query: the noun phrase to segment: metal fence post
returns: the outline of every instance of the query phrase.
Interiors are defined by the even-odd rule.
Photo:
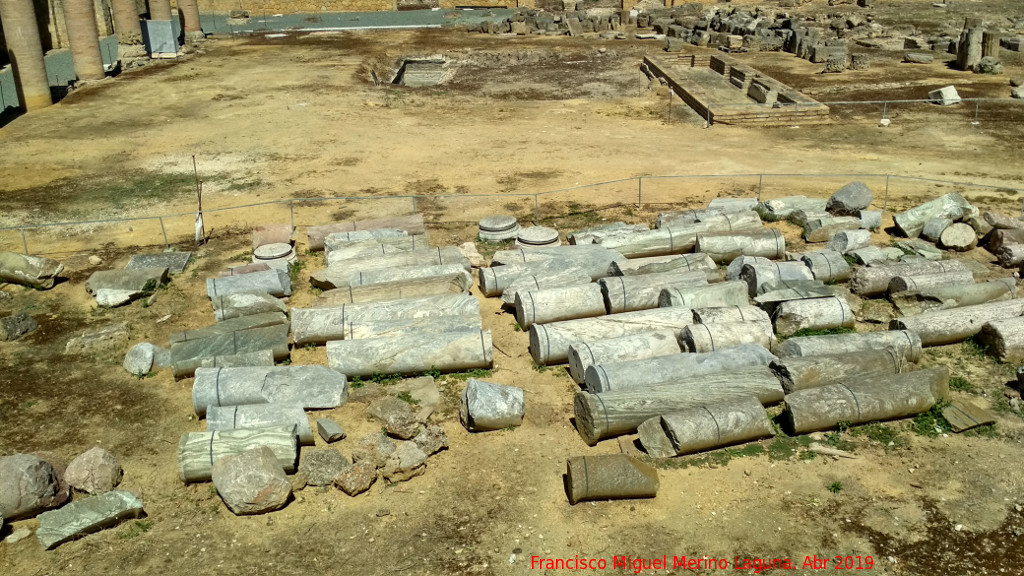
[[[162,234],[165,246],[165,249],[169,247],[167,236],[164,224],[163,218],[159,217],[158,219],[160,224]]]
[[[642,176],[638,176],[640,177],[637,177],[638,187],[638,207],[639,209],[642,205]]]
[[[22,239],[23,241],[24,252],[27,256],[29,253],[26,237],[25,231],[24,227],[20,229]]]
[[[535,194],[534,196],[535,200],[535,222],[539,223],[540,221],[539,208],[539,194]]]
[[[763,174],[762,172],[759,176],[758,192],[757,199],[759,203],[761,200],[763,184]]]
[[[412,215],[416,214],[417,208],[416,196],[412,196],[411,198],[412,202]]]
[[[886,175],[885,190],[883,204],[883,211],[887,210],[887,199],[889,191],[889,185],[890,175],[888,174]]]
[[[974,117],[973,123],[976,124],[978,123],[978,114],[979,110],[980,102],[979,100],[975,100],[975,104]]]
[[[289,200],[290,219],[291,227],[294,231],[295,228],[294,215],[294,200]]]

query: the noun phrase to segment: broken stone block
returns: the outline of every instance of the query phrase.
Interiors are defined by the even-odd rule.
[[[929,64],[933,62],[935,58],[929,54],[909,52],[904,55],[903,61],[907,63],[920,64]]]
[[[480,268],[486,266],[486,259],[481,255],[473,242],[466,242],[458,246],[459,251],[470,263],[473,268]]]
[[[868,208],[873,200],[873,194],[865,183],[861,182],[852,182],[843,186],[832,195],[826,205],[826,211],[836,215],[845,216],[857,216],[859,212]]]
[[[424,473],[427,456],[415,442],[399,442],[395,451],[390,455],[383,468],[382,475],[390,482],[396,482],[405,481]]]
[[[8,521],[31,517],[47,509],[59,506],[69,498],[69,489],[60,472],[53,464],[37,456],[29,454],[15,454],[0,459],[0,515]]]
[[[99,306],[104,307],[114,307],[129,303],[134,300],[151,293],[168,281],[168,268],[139,268],[128,270],[108,270],[94,272],[86,282],[86,290],[94,296]]]
[[[4,318],[0,318],[0,341],[13,341],[38,328],[38,323],[30,316],[26,313],[19,313]]]
[[[440,394],[434,380],[430,375],[403,380],[388,387],[392,394],[398,396],[403,396],[408,395],[417,410],[428,409],[431,413],[440,404]]]
[[[259,514],[269,512],[283,507],[291,494],[291,485],[273,451],[268,446],[260,446],[236,455],[224,456],[214,462],[212,468],[212,479],[216,490],[230,510],[237,515]]]
[[[291,296],[291,281],[288,271],[279,269],[273,269],[261,272],[256,272],[235,276],[212,278],[207,278],[207,289],[208,297],[213,300],[219,297],[245,293],[265,293],[276,297]]]
[[[360,439],[352,453],[352,458],[354,463],[368,462],[376,468],[382,467],[388,458],[394,451],[396,447],[394,441],[389,437],[382,433],[374,433]]]
[[[117,459],[107,451],[99,447],[94,447],[78,456],[69,464],[65,473],[65,479],[72,488],[92,494],[98,494],[111,491],[121,482],[123,471]]]
[[[316,424],[318,433],[325,442],[330,443],[343,439],[346,435],[342,428],[332,420],[325,418],[321,418],[316,420]]]
[[[448,439],[445,430],[440,426],[432,425],[424,428],[413,440],[422,451],[429,456],[434,454],[448,447]]]
[[[134,376],[141,377],[149,374],[153,367],[155,356],[155,346],[149,342],[144,342],[134,345],[127,353],[122,364],[125,370]]]
[[[372,402],[369,408],[370,415],[385,423],[387,434],[406,441],[418,434],[422,427],[421,422],[417,420],[415,412],[409,403],[394,397],[384,397]]]
[[[221,368],[244,367],[275,366],[274,351],[270,349],[264,349],[251,352],[246,352],[242,353],[209,357],[201,359],[199,368]],[[171,352],[167,351],[168,366]]]
[[[371,461],[363,460],[354,464],[337,475],[334,480],[334,485],[350,496],[355,496],[369,489],[377,478],[376,466]]]
[[[242,293],[223,296],[212,299],[215,318],[218,322],[234,318],[274,312],[287,313],[287,305],[276,297],[266,293]]]
[[[39,516],[40,524],[36,534],[42,546],[46,549],[51,549],[74,538],[98,531],[115,525],[126,519],[139,517],[144,511],[142,502],[134,495],[127,491],[117,490],[73,502],[60,509],[45,512]]]
[[[119,323],[83,332],[71,338],[67,343],[65,349],[65,354],[85,354],[124,345],[128,339],[128,327],[126,323]]]
[[[307,485],[314,486],[329,486],[339,474],[349,468],[351,464],[345,456],[335,449],[315,449],[306,450],[298,471],[305,477]]]
[[[57,277],[64,269],[63,264],[51,259],[8,252],[0,252],[0,282],[6,282],[41,289],[48,289],[53,287]]]
[[[460,419],[464,427],[470,431],[481,431],[496,430],[521,425],[524,415],[524,393],[522,389],[470,378],[467,382],[467,386],[463,393],[460,411]]]
[[[962,102],[954,86],[947,86],[942,88],[931,91],[928,94],[928,99],[935,103],[943,106],[954,105]]]
[[[1003,66],[999,59],[994,57],[988,56],[981,59],[978,64],[974,66],[974,72],[981,74],[1002,74]]]

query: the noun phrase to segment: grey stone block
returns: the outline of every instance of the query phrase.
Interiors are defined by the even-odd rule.
[[[135,376],[140,377],[144,376],[150,373],[154,365],[155,353],[155,346],[147,342],[143,342],[135,345],[127,352],[122,365],[126,371]]]
[[[826,206],[826,210],[832,214],[853,216],[858,215],[860,211],[868,208],[873,200],[873,194],[867,185],[862,182],[852,182],[842,187],[831,196]]]
[[[316,424],[318,433],[323,440],[328,443],[331,443],[345,438],[346,434],[342,428],[334,421],[326,418],[321,418],[316,420]]]
[[[45,512],[39,516],[40,525],[36,533],[41,545],[46,549],[51,549],[74,538],[98,531],[115,525],[126,519],[139,517],[144,511],[142,502],[134,495],[127,491],[117,490],[70,503],[61,509]]]
[[[0,318],[0,341],[12,341],[21,337],[38,328],[38,323],[30,316],[26,313],[19,313],[4,318]]]
[[[65,479],[72,488],[92,494],[99,494],[111,491],[121,482],[123,471],[119,462],[111,453],[99,447],[94,447],[78,456],[69,464],[65,473]]]
[[[175,378],[190,377],[201,364],[203,359],[252,352],[269,349],[273,351],[274,358],[279,361],[289,356],[288,344],[289,326],[284,324],[255,328],[212,337],[171,344],[171,358]]]
[[[192,252],[161,252],[159,253],[143,254],[133,255],[125,267],[126,270],[131,270],[143,268],[166,268],[170,274],[179,274],[184,271],[192,255]]]
[[[8,521],[31,517],[46,509],[56,507],[62,504],[68,499],[69,493],[68,487],[60,473],[52,464],[34,455],[28,454],[16,454],[0,458],[0,516]]]
[[[291,292],[291,281],[288,272],[284,270],[274,269],[265,271],[235,276],[212,278],[207,279],[207,289],[208,297],[212,300],[218,297],[244,293],[264,293],[278,297],[289,296]]]
[[[86,282],[86,290],[94,296],[99,306],[104,307],[116,307],[130,302],[152,292],[168,281],[168,268],[139,268],[128,270],[108,270],[94,272]]]
[[[237,515],[261,514],[284,507],[291,493],[291,485],[281,465],[271,449],[266,446],[260,446],[237,455],[225,456],[215,461],[212,468],[212,481],[218,493],[231,511]]]
[[[524,393],[522,389],[470,378],[467,382],[467,386],[463,393],[460,414],[460,419],[466,429],[472,431],[483,431],[494,430],[521,425],[524,415]]]
[[[63,264],[51,259],[8,252],[0,252],[0,282],[6,282],[41,289],[48,289],[53,287],[57,277],[63,270]]]
[[[308,486],[329,486],[339,474],[350,468],[351,464],[345,456],[335,449],[314,449],[304,451],[304,456],[299,468],[299,472],[304,475]]]

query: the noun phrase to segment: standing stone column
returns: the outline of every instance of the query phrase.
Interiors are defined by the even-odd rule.
[[[126,45],[136,45],[142,43],[142,31],[136,4],[134,0],[112,0],[112,7],[115,24],[115,30],[117,34],[119,44]]]
[[[44,56],[32,0],[1,0],[0,5],[0,14],[8,55],[18,82],[18,97],[22,107],[26,112],[52,105],[52,99],[45,69]]]
[[[972,70],[980,61],[982,57],[982,48],[983,32],[981,19],[972,17],[965,20],[964,28],[959,39],[957,53],[957,68],[967,71]]]
[[[178,0],[178,7],[183,16],[184,22],[184,39],[187,44],[193,43],[206,39],[201,28],[198,4],[198,0]]]
[[[982,38],[982,57],[989,57],[998,58],[999,56],[1001,36],[997,31],[984,31]]]
[[[93,2],[89,0],[63,0],[63,7],[76,75],[79,80],[97,80],[105,77],[98,35],[98,31]]]
[[[159,21],[169,21],[173,20],[171,8],[169,0],[148,0],[150,20]]]

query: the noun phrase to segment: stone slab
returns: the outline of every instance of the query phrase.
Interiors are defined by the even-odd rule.
[[[127,270],[131,270],[143,268],[167,268],[171,275],[182,273],[192,257],[192,252],[162,252],[160,253],[138,254],[132,256],[125,268]]]
[[[39,527],[36,534],[41,545],[46,549],[51,549],[75,538],[113,526],[126,519],[139,517],[144,511],[142,502],[134,495],[127,491],[116,490],[70,503],[60,509],[48,511],[39,515]]]

